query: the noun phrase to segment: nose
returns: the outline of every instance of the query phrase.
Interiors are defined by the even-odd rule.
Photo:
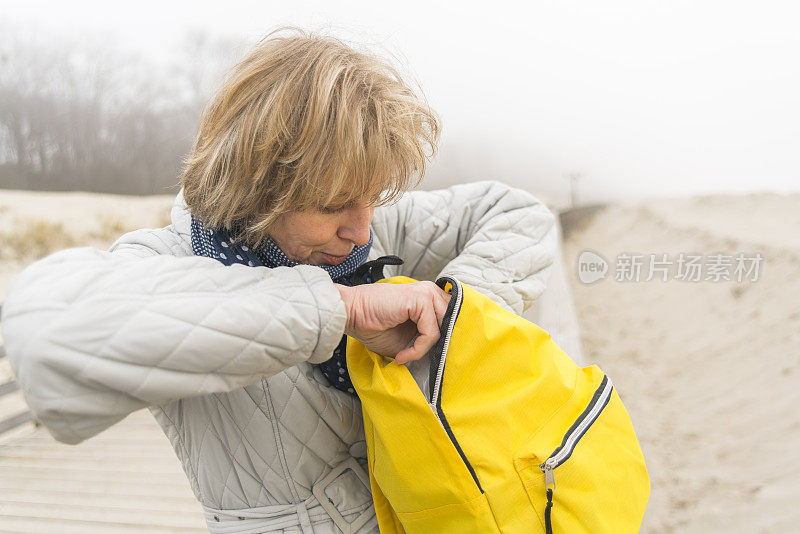
[[[357,246],[362,246],[369,242],[370,234],[369,226],[373,216],[374,206],[370,205],[364,205],[347,210],[337,232],[340,238],[351,241]]]

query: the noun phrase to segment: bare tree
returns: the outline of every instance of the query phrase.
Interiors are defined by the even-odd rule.
[[[48,35],[45,42],[5,27],[0,38],[0,187],[57,190],[79,190],[139,194],[162,193],[175,190],[181,159],[190,149],[202,105],[241,51],[242,43],[233,39],[215,38],[197,31],[187,34],[172,62],[162,66],[126,52],[109,34],[95,34],[78,37]]]

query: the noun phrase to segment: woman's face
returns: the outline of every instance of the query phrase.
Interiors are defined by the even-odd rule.
[[[337,210],[326,208],[294,212],[283,215],[275,223],[269,233],[270,236],[290,260],[298,263],[316,265],[336,265],[342,262],[355,246],[365,245],[369,241],[370,233],[369,226],[372,220],[375,204],[362,203],[357,205],[345,206]]]

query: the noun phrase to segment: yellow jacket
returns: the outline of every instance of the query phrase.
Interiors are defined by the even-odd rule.
[[[347,363],[352,382],[361,400],[368,452],[369,476],[378,520],[382,534],[401,533],[485,532],[494,533],[568,532],[615,533],[638,532],[649,495],[649,480],[640,446],[627,413],[612,383],[595,365],[579,369],[542,328],[506,310],[478,292],[450,277],[441,277],[436,283],[452,295],[437,345],[431,351],[430,392],[422,392],[405,365],[373,353],[353,338],[348,338]],[[378,283],[409,283],[417,280],[397,275]]]

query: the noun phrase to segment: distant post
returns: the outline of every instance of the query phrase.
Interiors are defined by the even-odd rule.
[[[573,208],[577,206],[578,202],[578,182],[583,176],[583,174],[579,172],[573,171],[563,176],[568,180],[570,207]]]

